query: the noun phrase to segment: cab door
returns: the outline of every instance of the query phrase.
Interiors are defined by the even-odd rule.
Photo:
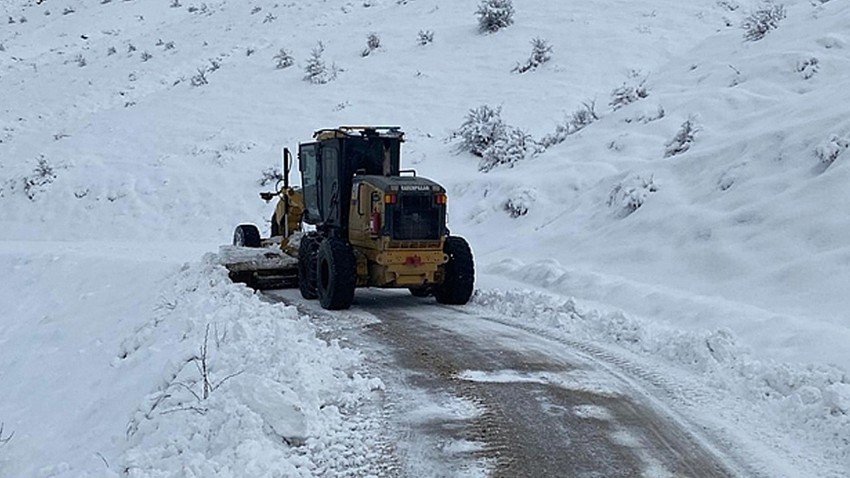
[[[305,143],[299,145],[299,170],[301,174],[302,182],[302,189],[304,197],[305,207],[304,220],[309,224],[318,224],[321,220],[322,216],[319,185],[318,177],[321,173],[319,168],[318,155],[319,143]]]

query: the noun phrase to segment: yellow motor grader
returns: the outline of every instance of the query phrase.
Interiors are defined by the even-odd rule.
[[[284,176],[275,191],[259,194],[265,201],[278,200],[271,222],[271,238],[261,238],[258,228],[252,224],[239,224],[234,233],[233,246],[222,250],[224,265],[228,268],[232,279],[259,288],[297,286],[305,299],[319,299],[323,308],[333,310],[350,308],[356,287],[405,288],[417,296],[433,295],[439,303],[466,304],[471,296],[474,283],[474,264],[471,250],[465,238],[451,235],[446,225],[447,198],[445,189],[436,182],[416,175],[414,170],[400,170],[400,150],[405,134],[397,127],[361,126],[342,126],[315,131],[313,141],[299,144],[298,154],[301,188],[291,187],[288,180],[292,162],[290,150],[284,149]]]

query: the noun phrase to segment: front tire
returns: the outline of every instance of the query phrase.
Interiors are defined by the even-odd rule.
[[[314,234],[308,234],[303,236],[299,247],[298,266],[298,277],[299,287],[302,297],[306,299],[311,300],[318,298],[317,285],[317,255],[319,243],[319,238]]]
[[[243,224],[236,227],[233,238],[233,246],[259,248],[261,244],[260,234],[258,228],[252,224]]]
[[[442,283],[434,286],[433,291],[437,302],[444,304],[459,305],[467,304],[472,294],[474,285],[474,264],[472,252],[466,240],[461,237],[447,237],[444,247],[444,252],[450,257],[444,268],[444,278]]]
[[[322,307],[329,310],[338,310],[347,309],[352,305],[356,283],[356,260],[351,246],[346,242],[340,239],[331,237],[322,241],[318,249],[317,278],[318,297]]]

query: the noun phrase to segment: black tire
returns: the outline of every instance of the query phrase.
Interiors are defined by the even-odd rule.
[[[258,228],[252,224],[238,225],[234,232],[233,241],[234,246],[258,248],[261,244],[260,234]]]
[[[432,291],[430,287],[424,286],[425,287],[408,288],[411,294],[416,297],[427,297],[431,295]]]
[[[317,290],[320,302],[322,307],[329,310],[339,310],[349,308],[353,300],[356,283],[356,260],[351,246],[345,241],[335,238],[326,238],[321,243],[318,250],[317,273]]]
[[[444,268],[444,279],[442,283],[434,286],[433,291],[435,297],[438,302],[443,304],[462,305],[467,303],[472,295],[474,284],[474,264],[472,252],[466,240],[461,237],[447,237],[444,247],[444,252],[450,257]]]
[[[303,235],[299,248],[298,267],[298,277],[299,287],[302,297],[309,300],[313,300],[318,298],[317,285],[317,255],[319,239],[315,233]]]
[[[273,237],[280,235],[280,228],[279,224],[276,219],[276,215],[274,212],[271,218],[271,232],[270,236]]]

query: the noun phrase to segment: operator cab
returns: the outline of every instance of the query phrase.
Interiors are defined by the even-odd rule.
[[[315,141],[299,145],[299,168],[301,172],[305,206],[304,221],[321,229],[327,229],[336,237],[347,237],[349,216],[348,206],[351,201],[353,177],[365,175],[389,177],[399,177],[401,144],[404,140],[404,133],[397,127],[369,127],[343,126],[335,129],[321,129],[313,134]]]

